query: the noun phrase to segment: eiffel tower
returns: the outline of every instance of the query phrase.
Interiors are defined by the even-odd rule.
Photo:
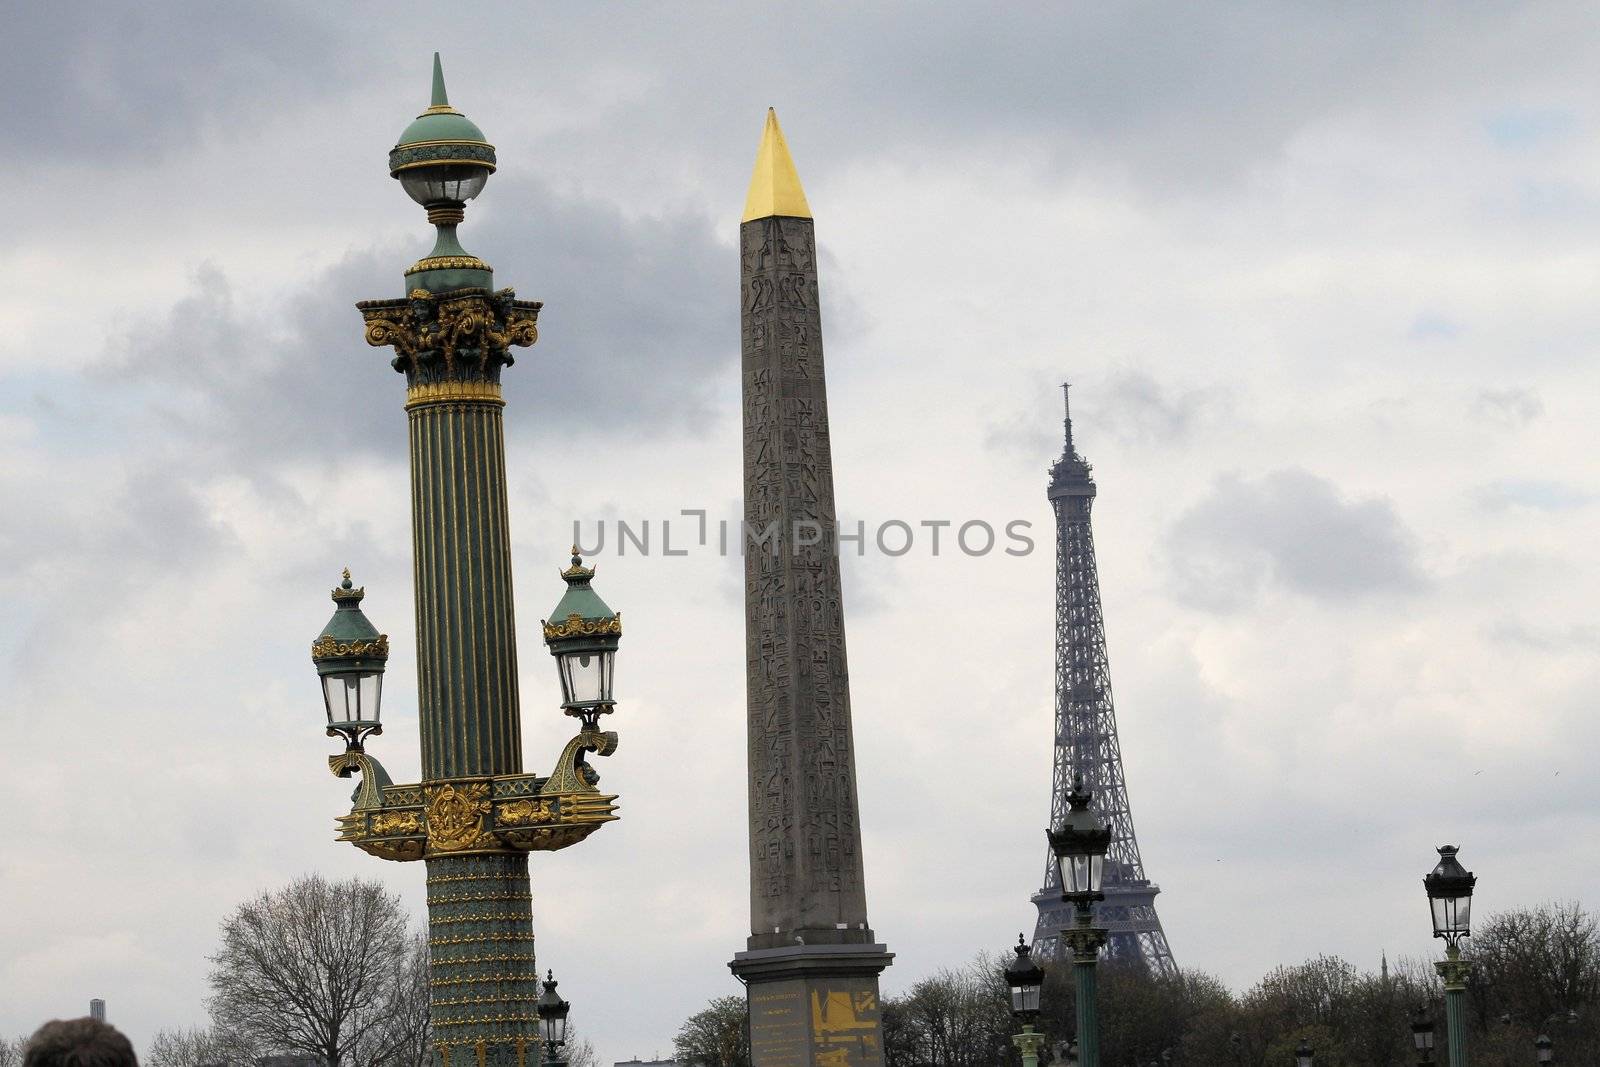
[[[1090,514],[1096,491],[1090,466],[1074,448],[1068,397],[1063,455],[1052,468],[1048,493],[1056,518],[1055,743],[1050,826],[1062,825],[1075,773],[1094,794],[1093,809],[1113,832],[1104,867],[1104,901],[1096,906],[1096,925],[1108,930],[1107,958],[1111,961],[1132,963],[1166,975],[1178,973],[1153,902],[1160,889],[1146,878],[1133,825],[1117,732]],[[1048,855],[1044,887],[1031,898],[1039,911],[1033,955],[1058,961],[1070,955],[1058,941],[1058,932],[1073,922],[1071,907],[1063,902],[1054,855]]]

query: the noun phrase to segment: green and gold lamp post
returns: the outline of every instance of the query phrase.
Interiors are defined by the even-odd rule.
[[[1044,973],[1031,956],[1031,950],[1020,933],[1014,958],[1006,963],[1005,976],[1011,995],[1013,1016],[1022,1024],[1022,1032],[1012,1037],[1012,1043],[1020,1051],[1023,1067],[1038,1067],[1040,1051],[1045,1047],[1046,1036],[1035,1031],[1034,1024],[1039,1014]]]
[[[532,1067],[543,1055],[527,854],[569,847],[615,819],[615,795],[601,793],[589,754],[610,755],[618,735],[598,728],[599,717],[613,710],[612,678],[621,622],[592,589],[593,570],[576,558],[560,575],[568,588],[543,630],[560,669],[564,710],[580,719],[548,776],[524,771],[500,382],[513,348],[535,343],[540,305],[493,286],[489,265],[462,250],[456,235],[467,200],[478,196],[496,165],[495,152],[478,127],[449,103],[436,55],[431,104],[407,127],[389,157],[389,170],[439,231],[432,251],[405,272],[405,297],[360,302],[368,344],[394,348],[392,367],[405,376],[405,408],[409,431],[421,781],[396,785],[365,747],[381,729],[379,701],[389,642],[360,611],[362,592],[347,577],[332,594],[338,610],[312,647],[332,736],[344,737],[345,751],[329,758],[336,775],[361,775],[351,811],[339,819],[339,838],[379,858],[426,863],[435,1067]]]
[[[1459,941],[1470,936],[1470,910],[1476,877],[1463,868],[1457,858],[1458,848],[1452,845],[1444,845],[1437,848],[1440,858],[1434,869],[1423,879],[1430,906],[1434,935],[1447,941],[1446,959],[1434,964],[1443,982],[1445,995],[1446,1027],[1449,1067],[1467,1067],[1465,992],[1472,967],[1471,962],[1462,958]]]
[[[1096,998],[1096,968],[1099,951],[1107,942],[1107,930],[1093,926],[1093,905],[1105,898],[1102,889],[1105,854],[1110,846],[1111,831],[1091,812],[1092,794],[1084,788],[1081,775],[1076,776],[1068,797],[1069,810],[1061,826],[1046,831],[1056,859],[1063,901],[1073,906],[1075,923],[1059,935],[1072,952],[1076,998],[1078,1055],[1081,1067],[1099,1067]]]

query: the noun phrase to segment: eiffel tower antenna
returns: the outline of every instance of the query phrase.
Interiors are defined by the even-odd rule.
[[[1096,907],[1096,925],[1108,929],[1107,959],[1137,964],[1157,973],[1176,974],[1176,967],[1153,902],[1160,888],[1147,879],[1135,834],[1118,740],[1090,514],[1097,491],[1090,466],[1078,453],[1073,442],[1069,383],[1063,383],[1065,418],[1063,454],[1051,470],[1048,494],[1056,517],[1055,742],[1050,826],[1059,826],[1064,819],[1075,774],[1094,792],[1094,810],[1113,833],[1103,873],[1105,900]],[[1047,855],[1045,885],[1032,899],[1039,911],[1033,949],[1035,957],[1060,961],[1068,956],[1057,935],[1073,921],[1071,906],[1063,903],[1054,855]]]

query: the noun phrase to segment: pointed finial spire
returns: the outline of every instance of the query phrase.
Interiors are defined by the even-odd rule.
[[[578,544],[574,543],[571,549],[571,565],[565,570],[559,572],[561,577],[570,583],[576,581],[586,581],[592,578],[596,572],[596,567],[584,567]]]
[[[332,592],[332,599],[337,603],[349,602],[357,605],[364,598],[364,588],[354,587],[350,569],[346,567],[342,570],[341,583]]]
[[[774,109],[769,108],[741,223],[774,216],[812,218],[806,198]]]
[[[433,55],[432,97],[430,103],[431,107],[448,107],[449,103],[442,68],[440,53],[436,51]]]
[[[1072,424],[1070,410],[1070,382],[1062,382],[1064,405],[1064,420],[1065,454],[1071,456],[1074,452],[1072,433]]]

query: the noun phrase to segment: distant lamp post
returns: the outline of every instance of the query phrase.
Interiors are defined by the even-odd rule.
[[[1031,950],[1020,933],[1014,956],[1005,967],[1005,976],[1011,995],[1013,1016],[1022,1023],[1022,1032],[1012,1038],[1013,1045],[1019,1049],[1024,1067],[1038,1067],[1040,1052],[1046,1041],[1045,1035],[1035,1032],[1034,1023],[1039,1014],[1044,973],[1031,956]]]
[[[536,1009],[542,1027],[545,1047],[544,1061],[551,1064],[566,1064],[565,1048],[567,1031],[567,1018],[571,1005],[559,996],[557,989],[558,982],[553,978],[553,971],[547,971],[547,976],[537,1002]]]
[[[1535,1046],[1537,1054],[1537,1063],[1542,1064],[1550,1064],[1555,1063],[1552,1040],[1545,1034],[1541,1034],[1535,1042]]]
[[[1470,912],[1475,876],[1464,869],[1456,858],[1459,849],[1452,845],[1438,846],[1440,860],[1423,881],[1430,904],[1434,935],[1447,941],[1447,959],[1435,963],[1445,990],[1446,1026],[1450,1067],[1468,1067],[1464,997],[1471,966],[1471,962],[1461,958],[1459,940],[1470,936]]]
[[[1295,1051],[1295,1067],[1314,1067],[1314,1051],[1306,1039],[1301,1039]]]
[[[1411,1029],[1414,1048],[1418,1055],[1419,1067],[1431,1064],[1433,1059],[1435,1023],[1425,1006],[1419,1006],[1412,1014]]]
[[[1075,924],[1061,933],[1062,942],[1072,949],[1075,980],[1079,1056],[1081,1067],[1099,1067],[1096,1001],[1096,967],[1099,950],[1107,943],[1107,930],[1093,926],[1093,905],[1105,898],[1101,890],[1105,859],[1112,833],[1089,809],[1094,795],[1085,789],[1081,775],[1076,775],[1068,800],[1070,808],[1060,827],[1046,831],[1057,862],[1063,901],[1074,905]]]

